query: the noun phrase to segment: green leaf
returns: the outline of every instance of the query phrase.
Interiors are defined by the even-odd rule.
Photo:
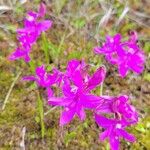
[[[38,123],[40,123],[40,119],[37,115],[35,118],[35,121]]]
[[[106,150],[110,150],[110,146],[108,142],[106,145]]]
[[[148,81],[150,81],[150,73],[145,73],[144,75],[144,79]]]
[[[84,18],[79,18],[75,20],[74,20],[72,24],[75,28],[80,29],[86,24],[86,22]]]
[[[63,8],[68,1],[69,0],[55,0],[54,3],[55,10],[58,15],[60,14]]]
[[[147,132],[146,131],[142,124],[140,123],[134,128],[137,130],[143,133]]]
[[[9,24],[7,25],[6,26],[6,27],[10,32],[15,33],[16,33],[16,29],[17,29],[15,25]]]
[[[43,102],[39,93],[38,94],[38,110],[40,121],[41,130],[41,134],[42,138],[44,138],[45,132],[44,118],[44,113],[43,106]]]
[[[150,43],[149,42],[145,43],[144,48],[144,49],[146,52],[150,52]]]
[[[68,146],[69,142],[74,138],[76,137],[77,133],[73,131],[73,132],[66,134],[64,141],[66,146]]]
[[[48,41],[44,32],[42,34],[42,48],[44,52],[47,65],[48,64],[49,64],[50,59],[49,54],[49,45]]]

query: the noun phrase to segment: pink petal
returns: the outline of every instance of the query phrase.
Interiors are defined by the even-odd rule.
[[[17,48],[9,57],[10,60],[14,60],[24,56],[25,55],[25,51],[21,50],[23,49]]]
[[[104,141],[105,139],[106,138],[107,138],[109,134],[108,131],[109,130],[106,130],[100,134],[99,135],[99,140]]]
[[[60,98],[54,97],[50,97],[48,100],[49,105],[53,105],[64,106],[69,106],[67,105],[71,104],[72,101],[74,101],[70,98],[66,98],[62,97]]]
[[[114,37],[114,41],[117,43],[120,43],[122,37],[121,34],[117,33]]]
[[[128,73],[128,69],[129,69],[127,65],[128,64],[122,63],[120,64],[118,70],[119,68],[119,74],[122,75],[120,76],[124,78],[127,74]]]
[[[34,81],[37,79],[35,77],[31,75],[32,76],[26,76],[21,79],[25,80]]]
[[[62,126],[70,122],[73,118],[75,114],[75,108],[66,108],[66,110],[61,113],[60,122],[61,127]]]
[[[118,131],[120,135],[121,136],[127,140],[131,142],[134,142],[136,140],[134,136],[135,135],[130,134],[126,131],[122,129],[118,129]]]
[[[76,107],[76,112],[81,121],[85,119],[86,115],[85,116],[84,108],[82,106],[78,106],[80,105],[79,103]]]
[[[46,66],[42,65],[36,68],[36,75],[42,78],[43,78],[45,73],[46,73],[45,67]]]
[[[38,25],[37,29],[41,32],[43,32],[47,30],[52,27],[52,21],[48,20],[43,20],[45,21],[41,21]]]
[[[9,56],[9,60],[16,60],[22,58],[27,62],[31,61],[30,60],[29,54],[28,53],[30,52],[26,51],[25,51],[19,48],[18,48]]]
[[[111,150],[119,150],[119,137],[117,136],[114,135],[110,136],[109,140],[110,144]]]
[[[94,109],[98,106],[100,105],[102,99],[100,97],[93,95],[81,95],[80,98],[81,104],[86,108]]]
[[[105,55],[106,60],[112,64],[114,64],[112,65],[118,64],[118,54],[116,52],[109,54]]]
[[[95,53],[98,54],[103,54],[103,51],[101,47],[95,47],[94,50]]]
[[[83,80],[80,70],[76,70],[72,75],[71,78],[74,83],[77,87],[82,87],[83,83]]]
[[[39,9],[39,15],[40,17],[44,17],[46,13],[46,5],[43,3],[41,3]]]
[[[62,88],[63,92],[63,94],[67,97],[73,97],[74,95],[75,94],[71,91],[72,89],[70,83],[70,81],[66,79],[64,79],[64,83]]]
[[[106,72],[106,68],[103,66],[97,69],[97,70],[89,80],[88,84],[88,88],[91,89],[95,88],[97,86],[102,83],[103,83],[103,82],[105,78]]]
[[[137,42],[138,38],[137,32],[135,31],[131,31],[130,34],[129,41],[132,42]]]
[[[95,114],[95,120],[98,125],[104,128],[111,126],[116,124],[117,121],[111,119],[107,119],[107,118],[100,115]]]
[[[112,102],[109,100],[105,100],[104,104],[103,102],[101,103],[99,103],[101,104],[96,107],[96,112],[97,114],[108,113],[112,113],[112,107],[111,109]]]
[[[80,64],[80,61],[75,59],[72,60],[71,59],[68,63],[67,68],[67,73],[70,77],[72,74],[77,68]]]
[[[47,91],[48,99],[53,96],[53,92],[51,88],[47,88]]]

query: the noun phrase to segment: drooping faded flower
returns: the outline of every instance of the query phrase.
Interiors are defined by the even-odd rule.
[[[129,142],[133,142],[135,141],[135,137],[131,134],[126,131],[125,128],[130,125],[130,124],[123,119],[109,119],[100,115],[95,114],[97,115],[95,115],[95,120],[97,124],[105,129],[105,131],[100,134],[99,139],[102,141],[106,139],[104,138],[108,138],[109,140],[110,145],[111,149],[112,150],[119,150],[120,138],[123,138],[129,141]]]
[[[30,60],[30,53],[32,46],[37,40],[41,34],[43,32],[49,29],[52,25],[52,21],[50,20],[43,20],[43,18],[45,15],[46,11],[46,7],[44,3],[41,3],[40,6],[39,11],[38,13],[31,11],[27,13],[27,16],[24,21],[24,28],[20,29],[17,29],[17,38],[19,42],[19,46],[16,49],[9,57],[10,60],[14,60],[22,58],[24,61],[29,62]]]
[[[52,92],[51,86],[58,83],[61,76],[60,75],[59,71],[56,69],[54,69],[52,74],[47,73],[45,69],[44,65],[41,66],[36,68],[35,75],[27,76],[22,79],[24,80],[35,81],[39,87],[41,87],[46,88],[48,96],[49,97],[51,97],[53,94],[53,90]]]
[[[96,102],[101,100],[101,98],[90,93],[92,89],[93,89],[103,82],[103,81],[105,77],[105,69],[104,67],[100,67],[92,76],[89,76],[87,72],[85,63],[83,61],[81,62],[77,60],[71,60],[68,64],[66,74],[64,75],[62,88],[63,96],[61,97],[50,97],[48,101],[50,105],[63,106],[64,108],[63,112],[61,114],[60,121],[60,125],[64,125],[70,122],[76,114],[80,119],[80,120],[84,120],[85,119],[85,115],[84,108],[88,106],[90,106],[90,108],[95,108],[96,104],[95,105],[95,100]]]
[[[110,63],[114,65],[117,65],[118,67],[119,74],[123,77],[127,76],[128,70],[131,70],[139,74],[144,70],[144,66],[145,58],[143,51],[140,48],[137,43],[137,34],[134,32],[132,32],[132,33],[127,41],[122,41],[122,38],[120,34],[117,34],[113,37],[107,36],[106,38],[106,42],[101,46],[103,47],[95,47],[94,50],[96,54],[101,54],[105,55],[106,60]]]

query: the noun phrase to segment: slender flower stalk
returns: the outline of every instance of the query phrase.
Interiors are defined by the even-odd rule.
[[[104,95],[103,94],[103,83],[101,83],[100,88],[100,96]]]

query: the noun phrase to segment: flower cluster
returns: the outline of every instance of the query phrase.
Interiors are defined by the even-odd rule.
[[[60,121],[60,125],[64,125],[70,122],[75,115],[76,115],[81,119],[79,120],[83,120],[85,119],[85,115],[84,108],[86,108],[86,106],[90,106],[91,108],[95,108],[94,100],[95,101],[99,100],[99,97],[92,94],[91,93],[90,91],[103,82],[105,75],[105,68],[103,67],[101,67],[91,76],[87,73],[86,66],[84,62],[83,61],[81,62],[77,60],[71,60],[68,64],[66,72],[64,74],[63,80],[61,87],[63,95],[62,97],[50,97],[48,100],[49,104],[52,105],[62,106],[64,107],[64,111],[61,114]]]
[[[143,71],[144,67],[144,64],[145,60],[143,52],[140,48],[137,43],[137,36],[136,32],[131,32],[129,39],[127,41],[121,42],[122,38],[120,34],[117,34],[113,37],[107,36],[106,38],[106,42],[101,46],[103,47],[95,47],[94,50],[96,54],[101,54],[105,55],[106,60],[112,64],[118,66],[119,74],[123,77],[127,76],[128,70],[131,70],[139,74]]]
[[[60,72],[56,69],[54,67],[53,72],[52,74],[47,73],[45,69],[44,65],[41,66],[36,68],[35,74],[37,75],[32,76],[34,75],[23,77],[23,80],[35,81],[37,84],[39,86],[43,88],[46,88],[48,96],[49,97],[50,97],[54,94],[53,93],[51,89],[51,86],[57,83],[59,83],[59,81],[61,77],[61,76]]]
[[[120,95],[122,96],[115,97],[103,96],[103,98],[107,98],[101,102],[100,103],[96,109],[95,118],[95,120],[99,126],[100,126],[106,129],[105,130],[104,132],[100,134],[99,138],[102,142],[105,138],[109,138],[110,145],[112,150],[118,150],[119,148],[119,138],[121,137],[131,142],[133,142],[135,141],[135,137],[131,134],[130,134],[124,129],[127,127],[138,122],[138,115],[135,109],[132,105],[130,105],[128,101],[128,97],[125,95]],[[107,118],[102,114],[114,114],[114,118],[112,119]]]
[[[110,145],[112,150],[119,150],[119,145],[120,137],[121,137],[131,142],[135,142],[135,137],[131,134],[126,131],[125,128],[134,124],[138,122],[138,114],[133,106],[129,103],[129,99],[127,95],[112,96],[106,95],[95,95],[92,91],[97,87],[103,84],[106,74],[106,68],[103,66],[101,66],[91,75],[89,71],[90,66],[83,61],[74,59],[69,61],[67,66],[66,71],[62,72],[55,68],[52,70],[52,74],[47,72],[44,65],[40,66],[35,69],[35,75],[25,76],[22,80],[35,81],[37,86],[46,89],[48,97],[48,104],[54,106],[63,107],[60,117],[60,125],[63,126],[71,122],[76,115],[81,121],[84,121],[86,117],[85,110],[87,109],[92,110],[95,121],[98,125],[105,129],[100,135],[100,140],[109,139]],[[113,37],[107,36],[106,41],[102,47],[97,47],[93,50],[98,54],[103,54],[110,63],[118,66],[120,75],[125,78],[129,69],[137,73],[141,73],[144,68],[144,55],[142,51],[137,44],[137,34],[133,31],[129,39],[123,42],[121,40],[121,35],[117,34]],[[42,32],[47,30],[51,27],[52,23],[50,20],[40,20],[45,16],[46,10],[45,5],[41,3],[38,13],[34,12],[28,12],[28,15],[24,22],[24,28],[17,30],[18,35],[18,39],[20,43],[19,47],[11,54],[10,59],[13,60],[23,58],[26,62],[30,61],[30,55],[31,47],[36,41]],[[53,86],[57,87],[61,91],[58,97],[53,90]]]
[[[81,121],[85,120],[86,116],[84,109],[88,109],[92,110],[95,114],[95,120],[98,125],[106,129],[100,136],[100,140],[104,140],[108,136],[112,150],[117,150],[119,147],[119,138],[122,137],[132,142],[135,140],[134,136],[125,131],[125,127],[129,126],[138,122],[138,114],[133,106],[129,104],[127,95],[122,95],[117,97],[105,96],[98,96],[91,93],[91,91],[104,82],[105,77],[106,73],[106,70],[104,66],[98,68],[92,76],[88,72],[88,65],[86,65],[84,61],[74,60],[76,59],[69,61],[65,72],[61,72],[54,68],[52,75],[45,72],[44,66],[41,66],[36,69],[36,76],[30,76],[23,78],[26,80],[31,80],[36,81],[38,86],[46,88],[48,92],[48,104],[54,106],[59,106],[65,109],[61,112],[60,121],[61,126],[68,124],[72,120],[75,115],[77,115]],[[58,97],[53,94],[51,88],[54,84],[61,89],[62,96]],[[113,119],[106,118],[104,114],[115,114]]]
[[[14,60],[22,58],[24,61],[29,62],[30,60],[30,53],[32,46],[37,40],[43,31],[45,31],[49,29],[52,25],[52,21],[48,20],[43,20],[41,19],[45,16],[46,10],[46,8],[44,3],[41,3],[38,14],[37,12],[35,12],[31,11],[27,13],[27,16],[24,21],[24,28],[20,29],[17,29],[17,38],[19,42],[19,46],[16,49],[9,57],[10,60]]]

